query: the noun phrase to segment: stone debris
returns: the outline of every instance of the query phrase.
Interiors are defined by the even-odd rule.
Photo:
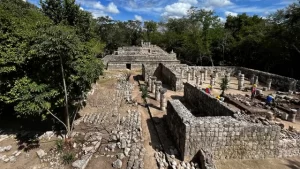
[[[155,152],[154,156],[155,158],[159,169],[165,169],[169,168],[176,169],[200,169],[198,164],[197,163],[189,162],[180,161],[176,159],[174,155],[167,155],[167,158],[163,152],[159,151],[160,152]],[[167,161],[168,158],[168,163]]]
[[[48,154],[44,152],[45,151],[41,149],[36,152],[38,156],[40,159],[46,155]]]
[[[122,161],[119,159],[118,159],[112,163],[113,168],[117,168],[120,169],[122,166]]]
[[[10,151],[12,147],[10,144],[9,146],[1,147],[0,148],[0,153],[6,151]]]

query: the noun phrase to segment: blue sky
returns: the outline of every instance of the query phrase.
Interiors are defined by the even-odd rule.
[[[143,21],[150,20],[159,21],[165,18],[179,18],[184,16],[187,14],[187,10],[192,6],[200,7],[201,8],[214,10],[221,20],[225,19],[227,15],[236,15],[244,12],[250,15],[256,14],[263,17],[271,13],[276,11],[277,9],[281,9],[287,6],[293,2],[295,2],[298,0],[76,0],[76,3],[80,4],[83,9],[92,13],[94,17],[105,16],[109,16],[117,20],[138,20]],[[27,1],[37,5],[39,4],[39,0],[27,0]]]

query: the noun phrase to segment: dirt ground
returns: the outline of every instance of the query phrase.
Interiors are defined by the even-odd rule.
[[[132,71],[132,75],[130,78],[130,82],[134,84],[134,89],[132,93],[133,97],[138,103],[137,109],[141,112],[142,122],[142,131],[146,152],[144,160],[144,169],[154,169],[158,168],[154,157],[154,152],[162,150],[162,146],[168,151],[175,147],[175,146],[165,121],[164,116],[167,114],[159,109],[160,105],[154,98],[155,97],[153,93],[149,93],[147,100],[154,122],[151,120],[150,115],[141,97],[141,92],[139,89],[139,84],[136,79],[142,73],[139,71]],[[289,158],[287,159],[277,159],[255,160],[230,160],[216,161],[216,165],[218,169],[300,169],[300,158]],[[110,105],[112,101],[109,96],[113,93],[115,89],[114,86],[116,82],[116,78],[118,74],[125,71],[105,71],[105,77],[100,77],[98,82],[99,86],[95,96],[98,101],[92,104],[98,105],[98,107],[87,106],[79,112],[83,117],[83,115],[96,112],[101,113],[109,111],[109,106],[104,106],[104,104]],[[0,162],[0,169],[33,169],[33,165],[37,168],[44,168],[40,165],[40,161],[35,152],[40,148],[36,148],[26,152],[23,151],[17,158],[17,162],[13,163],[8,163]],[[103,148],[107,142],[103,141],[100,149],[93,156],[86,169],[94,169],[99,168],[112,169],[112,162],[116,160],[116,157],[110,158],[103,156]],[[0,147],[2,146],[13,145],[12,150],[1,154],[10,155],[19,147],[16,139],[9,138],[4,141],[0,142]],[[179,99],[183,96],[183,92],[176,92],[169,90],[168,86],[163,86],[168,89],[166,95],[167,100],[175,99]],[[231,88],[225,93],[244,94],[247,92],[242,92],[235,89],[237,86],[237,80],[232,77]],[[55,140],[49,140],[51,141],[40,142],[40,147],[47,152],[51,147],[55,146]],[[121,104],[120,111],[121,115],[125,115],[127,110],[132,108],[131,105]],[[217,83],[214,93],[216,95],[220,94],[219,86]],[[122,169],[126,168],[126,162],[128,158],[124,158]],[[208,86],[209,82],[207,80],[202,86],[203,88]],[[288,125],[295,125],[294,123],[283,121]],[[300,129],[300,122],[298,121],[296,124]],[[246,86],[250,86],[249,82],[245,82]],[[155,126],[157,127],[158,133],[156,133]],[[162,143],[162,145],[159,139],[160,136]],[[141,81],[139,82],[142,84],[145,82]],[[176,157],[178,158],[179,154]]]
[[[42,149],[46,151],[46,152],[50,150],[55,144],[55,140],[54,139],[45,141],[40,141],[38,147],[32,147],[34,148],[27,150],[29,151],[24,151],[23,146],[18,143],[20,143],[18,139],[12,138],[8,138],[0,143],[0,147],[11,145],[12,147],[11,151],[6,152],[2,152],[1,155],[11,156],[15,151],[21,151],[20,155],[16,157],[16,162],[9,162],[7,163],[0,161],[0,168],[3,169],[34,169],[34,167],[39,168],[44,168],[39,159],[36,153],[37,150]]]

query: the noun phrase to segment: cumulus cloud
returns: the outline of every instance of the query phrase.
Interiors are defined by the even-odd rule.
[[[165,6],[164,10],[161,16],[171,18],[179,18],[187,15],[188,14],[188,10],[193,6],[208,10],[212,10],[218,7],[222,7],[232,5],[234,4],[229,0],[198,0],[200,1],[194,0],[178,0],[178,1],[172,4]]]
[[[164,9],[164,11],[162,15],[164,17],[175,18],[179,18],[184,16],[187,15],[187,11],[191,8],[192,5],[188,3],[176,2],[178,3],[170,4],[172,5],[167,5]]]
[[[177,2],[187,3],[188,4],[195,5],[199,2],[196,0],[180,0]]]
[[[143,20],[142,16],[136,15],[134,15],[135,19],[136,20],[142,22]]]
[[[107,8],[107,12],[116,14],[120,12],[119,11],[116,5],[112,2],[110,3],[109,4]]]
[[[222,6],[232,5],[233,3],[229,0],[203,0],[206,2],[204,3],[206,6],[219,7],[224,7]]]
[[[77,3],[81,6],[86,10],[92,13],[94,17],[105,16],[109,14],[116,14],[120,13],[117,6],[112,2],[111,2],[106,6],[101,3],[100,0],[77,0]]]
[[[219,20],[223,23],[227,22],[225,21],[227,20],[223,17],[219,17]]]
[[[225,11],[225,16],[229,16],[229,15],[233,16],[237,16],[238,14],[238,13],[227,11]]]

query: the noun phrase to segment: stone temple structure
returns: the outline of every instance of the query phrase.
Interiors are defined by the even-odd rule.
[[[173,52],[169,53],[166,52],[159,47],[155,45],[153,45],[149,42],[143,42],[142,40],[141,46],[121,47],[111,55],[107,55],[102,59],[108,70],[121,69],[142,69],[142,64],[146,64],[144,63],[157,65],[160,63],[170,63],[175,64],[180,62],[176,59],[176,53]]]
[[[164,51],[160,48],[147,42],[142,42],[142,47],[121,47],[112,55],[106,56],[103,60],[108,69],[142,69],[142,75],[151,92],[155,94],[155,100],[160,101],[160,109],[167,112],[165,119],[171,135],[181,156],[181,160],[189,161],[195,158],[201,150],[209,151],[214,160],[233,159],[256,159],[275,158],[300,157],[300,132],[284,128],[285,124],[279,122],[273,119],[279,118],[290,122],[295,123],[295,118],[300,120],[300,91],[300,86],[297,79],[282,76],[265,72],[242,67],[228,66],[190,66],[185,64],[181,64],[176,58],[176,54],[172,52],[170,54]],[[231,85],[229,90],[233,90],[246,99],[242,100],[237,98],[231,99],[231,95],[224,95],[225,101],[218,100],[213,94],[205,92],[208,85],[217,90],[220,85],[220,79],[228,79]],[[183,92],[183,97],[180,99],[171,99],[167,101],[164,95],[167,91],[165,87],[176,92]],[[277,104],[273,107],[266,105],[265,98],[271,91],[275,96]],[[257,86],[258,97],[250,101],[249,86]],[[288,106],[288,108],[280,105],[286,102],[289,104],[283,104]]]

